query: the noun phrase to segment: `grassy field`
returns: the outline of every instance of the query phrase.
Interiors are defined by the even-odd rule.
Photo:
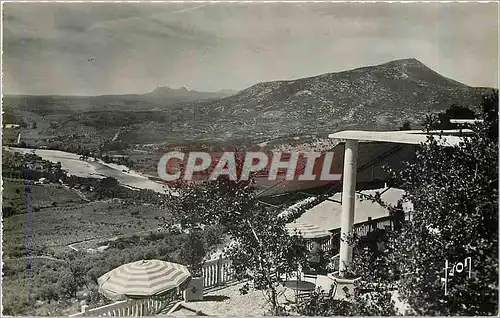
[[[49,247],[65,249],[67,244],[99,237],[111,237],[115,235],[131,234],[135,232],[156,229],[159,224],[158,217],[163,216],[164,211],[156,207],[144,205],[134,205],[112,200],[105,202],[93,202],[62,207],[52,207],[30,214],[15,215],[4,219],[4,241],[5,255],[22,253],[23,249],[27,248],[28,243],[26,237],[29,231],[31,238],[31,248],[35,253],[44,251]]]
[[[165,210],[153,205],[132,203],[117,199],[102,201],[85,202],[76,192],[61,185],[29,185],[30,191],[26,193],[26,186],[23,180],[4,180],[3,204],[17,208],[21,211],[27,211],[26,194],[32,207],[39,207],[36,212],[11,215],[3,218],[3,258],[5,263],[3,281],[3,290],[5,313],[11,315],[66,315],[78,312],[80,308],[79,300],[88,298],[76,297],[68,292],[70,286],[74,284],[75,266],[82,268],[81,272],[88,274],[85,279],[89,282],[94,282],[96,278],[113,268],[124,263],[146,257],[172,257],[172,253],[179,249],[180,241],[163,236],[157,237],[134,238],[134,233],[142,233],[157,229],[160,224],[159,216],[165,216]],[[106,251],[95,254],[73,251],[67,244],[101,237],[103,243],[117,236],[133,237],[120,239]],[[79,286],[79,292],[89,293],[89,288]]]
[[[35,185],[31,180],[26,187],[26,181],[6,178],[4,182],[3,202],[4,206],[3,233],[3,259],[5,263],[3,281],[4,315],[55,315],[62,316],[78,312],[80,308],[80,301],[84,300],[94,308],[105,304],[96,287],[98,277],[116,267],[126,263],[143,259],[157,259],[187,264],[180,252],[185,249],[186,234],[182,233],[155,231],[169,218],[168,210],[159,206],[158,202],[154,204],[141,202],[156,202],[157,194],[143,193],[141,198],[126,196],[122,199],[95,200],[93,195],[86,194],[90,201],[85,201],[77,191],[58,184]],[[203,243],[208,250],[220,243],[220,229],[204,229],[203,234]],[[105,250],[91,251],[86,249],[106,246]],[[7,209],[16,213],[6,215]]]
[[[28,204],[33,211],[54,206],[65,206],[85,201],[73,190],[67,188],[62,185],[58,184],[35,185],[31,181],[27,192],[26,181],[21,179],[10,179],[4,178],[2,198],[3,200],[3,207],[11,206],[16,210],[16,214],[28,213]]]
[[[25,224],[29,218],[19,215],[4,219],[4,259],[5,263],[3,287],[4,305],[9,315],[66,315],[78,312],[80,308],[79,301],[85,299],[90,306],[95,307],[105,304],[102,298],[95,300],[97,294],[97,278],[114,268],[123,264],[143,259],[156,259],[184,263],[180,254],[186,241],[185,233],[160,233],[133,235],[146,229],[155,229],[159,222],[154,218],[161,215],[165,212],[151,206],[141,206],[125,205],[114,200],[107,202],[97,202],[79,205],[71,209],[67,208],[48,209],[32,215],[32,253],[30,257],[26,256]],[[79,252],[69,249],[66,244],[87,238],[92,238],[105,235],[108,239],[97,239],[86,247],[108,246],[104,251],[89,253],[82,247]],[[217,232],[204,230],[204,240],[208,246],[221,243],[213,239],[221,236]],[[76,285],[76,277],[80,277],[85,283]],[[120,235],[124,235],[113,240],[112,235]]]
[[[182,235],[159,235],[148,237],[140,237],[134,236],[113,241],[108,249],[102,252],[95,253],[75,252],[68,249],[64,252],[60,251],[59,259],[33,256],[29,258],[5,259],[3,284],[4,306],[8,309],[7,313],[13,315],[66,315],[75,313],[80,310],[79,300],[88,299],[88,295],[96,292],[96,282],[97,278],[112,269],[125,263],[145,259],[157,259],[178,261],[178,254],[184,240]],[[78,293],[76,298],[69,290],[74,282],[75,273],[80,273],[80,277],[85,281],[85,285],[78,287]],[[92,303],[93,308],[104,303]],[[52,299],[49,303],[48,299]]]
[[[26,259],[5,260],[3,269],[4,275],[2,283],[3,293],[3,301],[5,313],[16,315],[26,314],[37,315],[66,315],[78,312],[80,307],[76,300],[71,302],[65,301],[36,301],[45,297],[49,292],[58,290],[62,287],[59,278],[70,274],[67,264],[63,262],[40,258],[35,258],[30,261],[30,266]]]

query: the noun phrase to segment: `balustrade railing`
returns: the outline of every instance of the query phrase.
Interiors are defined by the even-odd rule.
[[[322,242],[321,245],[321,249],[326,252],[328,252],[332,250],[334,245],[334,238],[335,237],[331,236],[330,237],[326,242]],[[312,240],[308,240],[306,241],[307,247],[307,249],[310,250],[312,249],[313,245],[314,244]]]
[[[389,228],[392,229],[392,222],[391,217],[387,216],[388,217],[385,217],[374,220],[368,219],[370,220],[360,223],[356,224],[354,227],[354,233],[358,236],[366,236],[368,232],[376,228],[381,229],[385,229]]]
[[[387,229],[394,230],[395,224],[397,221],[391,216],[384,217],[373,220],[370,218],[366,221],[354,225],[354,233],[358,236],[366,236],[368,232],[376,228],[381,229]],[[406,211],[404,215],[404,222],[410,221],[412,216],[412,211]]]
[[[224,258],[220,257],[217,259],[207,261],[203,264],[202,271],[204,279],[204,289],[207,289],[223,285],[234,280],[235,278],[234,272],[231,267],[231,260]]]
[[[87,317],[91,316],[98,317],[133,317],[152,316],[156,315],[168,305],[179,298],[180,294],[178,293],[171,293],[166,296],[159,298],[135,299],[131,299],[119,301],[96,308],[88,309],[88,306],[82,306],[82,311],[79,313],[71,315],[70,317]]]

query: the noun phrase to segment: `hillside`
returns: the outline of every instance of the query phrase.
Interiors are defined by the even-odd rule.
[[[7,123],[26,124],[29,128],[22,130],[23,139],[30,144],[40,144],[44,145],[69,142],[77,140],[84,145],[97,145],[110,139],[123,128],[132,126],[136,123],[163,120],[163,116],[157,116],[158,112],[175,104],[215,99],[229,96],[237,92],[230,90],[223,90],[216,92],[200,92],[184,88],[174,89],[167,87],[159,87],[149,93],[143,94],[113,95],[90,96],[32,95],[4,95],[3,100],[3,121]],[[16,137],[18,132],[5,131],[4,141],[9,141]],[[36,130],[31,128],[36,121]],[[114,127],[119,127],[118,131]]]
[[[81,98],[45,97],[41,99],[26,98],[23,102],[7,97],[7,113],[10,105],[22,118],[31,112],[44,122],[37,125],[36,135],[25,135],[44,143],[78,141],[83,144],[121,143],[122,148],[130,144],[179,143],[195,140],[202,142],[233,142],[240,139],[249,142],[260,142],[276,139],[286,140],[296,136],[322,136],[342,129],[397,129],[405,119],[417,124],[427,112],[440,112],[453,104],[474,108],[478,107],[482,96],[489,89],[471,87],[442,76],[415,59],[402,59],[379,65],[288,81],[276,81],[257,84],[230,96],[216,99],[189,101],[189,98],[212,98],[202,93],[179,89],[160,88],[138,99],[136,95]],[[184,102],[178,103],[171,102],[183,98]]]
[[[344,129],[397,129],[403,120],[418,123],[426,113],[443,111],[452,104],[477,108],[487,88],[473,88],[442,76],[415,59],[404,59],[370,67],[365,67],[343,72],[325,74],[317,76],[289,81],[276,81],[257,84],[227,98],[188,105],[182,105],[169,110],[169,114],[186,113],[182,121],[174,125],[173,130],[183,126],[185,131],[199,138],[211,137],[220,139],[265,137],[271,139],[285,136],[311,134],[325,134]]]

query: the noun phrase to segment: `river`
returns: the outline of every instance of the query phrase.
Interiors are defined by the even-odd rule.
[[[96,162],[92,160],[81,160],[79,155],[72,153],[62,151],[43,149],[34,149],[11,147],[4,147],[4,150],[21,153],[33,153],[48,161],[55,163],[60,162],[63,170],[66,170],[68,174],[83,177],[90,177],[99,178],[110,177],[114,178],[124,185],[138,189],[150,189],[164,194],[168,188],[161,184],[151,180],[146,176],[122,166],[105,163],[100,160]],[[123,170],[130,171],[125,173]]]

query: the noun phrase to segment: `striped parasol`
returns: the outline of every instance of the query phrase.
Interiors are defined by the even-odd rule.
[[[99,290],[105,296],[113,300],[117,300],[127,298],[143,298],[153,296],[160,295],[177,288],[182,289],[186,286],[191,277],[188,268],[182,265],[158,260],[142,260],[135,262],[125,264],[114,269],[98,278]]]
[[[308,239],[314,239],[330,237],[332,233],[315,225],[306,223],[294,222],[293,223],[289,223],[285,225],[287,230],[290,235],[300,234],[303,238]]]

